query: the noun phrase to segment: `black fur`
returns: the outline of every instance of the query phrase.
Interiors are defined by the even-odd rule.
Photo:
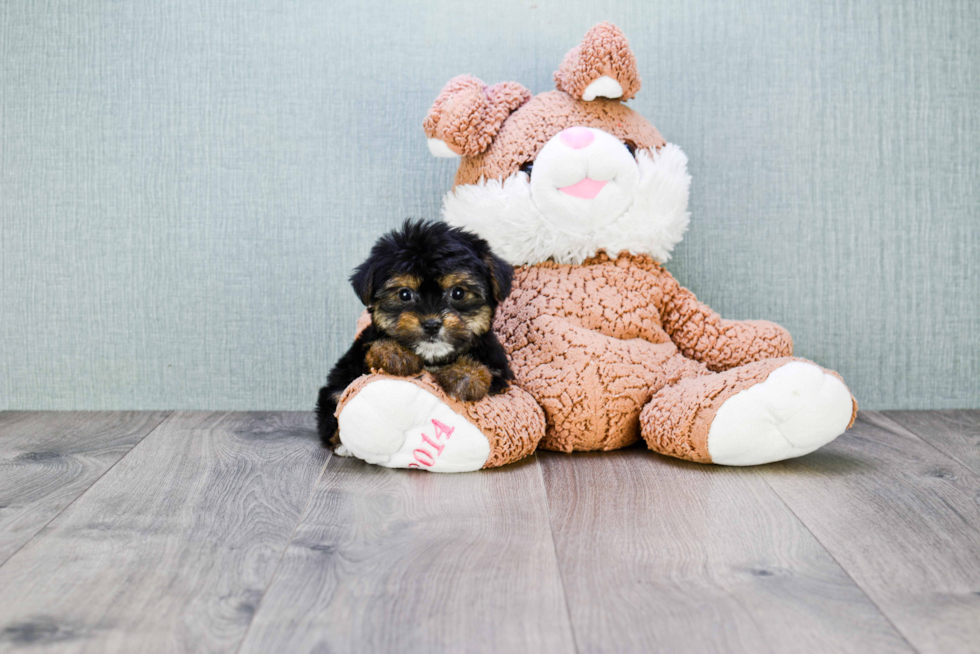
[[[381,339],[391,339],[410,349],[421,340],[417,332],[407,333],[394,328],[384,330],[381,324],[390,324],[393,318],[409,311],[419,316],[455,317],[458,322],[489,312],[490,325],[497,306],[510,292],[514,268],[494,254],[482,238],[446,224],[407,220],[400,228],[381,237],[373,247],[367,260],[357,267],[350,278],[351,285],[372,316],[372,324],[357,337],[351,347],[334,366],[320,391],[316,409],[318,431],[325,446],[337,446],[337,421],[334,415],[339,397],[355,379],[370,372],[365,360],[372,343]],[[458,331],[440,340],[453,348],[451,352],[434,360],[426,360],[426,368],[436,368],[450,364],[464,354],[487,367],[491,374],[490,395],[504,391],[513,377],[505,352],[491,329],[478,333]],[[410,306],[401,307],[391,289],[385,290],[386,282],[399,275],[409,275],[421,280]],[[464,274],[476,284],[462,301],[450,301],[449,290],[443,289],[437,281],[450,274]]]

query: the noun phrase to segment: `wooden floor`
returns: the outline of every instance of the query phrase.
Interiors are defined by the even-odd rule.
[[[853,430],[816,454],[750,470],[681,463],[640,449],[598,454],[564,455],[545,453],[499,470],[458,475],[386,470],[321,451],[308,413],[0,413],[0,651],[192,652],[980,652],[980,411],[862,413]]]

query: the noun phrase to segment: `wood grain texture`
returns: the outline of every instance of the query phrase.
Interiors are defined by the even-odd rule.
[[[242,652],[574,652],[574,647],[553,548],[545,496],[535,458],[502,469],[447,475],[389,470],[337,457],[331,460],[244,643]]]
[[[4,412],[0,414],[0,566],[4,562],[136,445],[166,417],[166,412],[128,412],[110,413],[78,412],[48,412],[44,413]]]
[[[0,649],[15,652],[22,648],[78,652],[233,652],[239,644],[328,457],[319,446],[310,414],[228,414],[174,413],[169,418],[0,569]]]
[[[572,456],[547,453],[498,470],[456,476],[388,470],[330,456],[318,447],[311,414],[175,414],[154,427],[163,414],[32,414],[0,412],[0,490],[20,498],[0,510],[0,538],[39,530],[0,566],[0,651],[64,652],[351,652],[670,651],[697,652],[973,652],[980,636],[980,476],[945,453],[969,456],[975,414],[955,412],[933,414],[861,413],[855,428],[826,448],[801,459],[746,470],[675,462],[640,449]]]
[[[924,441],[943,452],[974,472],[980,475],[980,411],[958,410],[944,411],[889,411],[882,414],[884,418],[889,419],[920,437]]]
[[[578,455],[540,454],[547,490],[558,558],[579,652],[910,652],[911,648],[757,474],[755,470],[713,467],[671,460],[640,448],[616,452]]]
[[[808,456],[763,468],[760,474],[890,620],[921,653],[976,652],[980,638],[980,476],[929,445],[885,416],[872,412],[861,412],[853,429],[823,449]]]

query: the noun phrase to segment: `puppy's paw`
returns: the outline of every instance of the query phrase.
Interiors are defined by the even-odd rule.
[[[371,370],[383,371],[396,376],[408,376],[420,373],[423,368],[423,361],[419,356],[392,340],[378,340],[371,345],[365,357],[366,362]]]
[[[466,402],[478,401],[487,395],[492,381],[492,375],[487,367],[467,357],[460,357],[457,361],[439,369],[433,373],[438,382],[449,395]]]

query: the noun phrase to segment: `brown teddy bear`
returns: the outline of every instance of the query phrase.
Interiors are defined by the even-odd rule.
[[[457,76],[445,86],[423,123],[433,155],[461,157],[453,189],[444,198],[443,219],[478,234],[516,268],[512,294],[499,308],[494,326],[509,355],[516,380],[506,393],[467,404],[446,396],[428,373],[413,379],[377,374],[361,377],[347,390],[338,406],[341,452],[381,465],[441,471],[465,471],[511,463],[540,447],[564,452],[619,449],[642,438],[653,451],[691,461],[732,465],[755,465],[808,454],[835,438],[852,424],[858,406],[838,375],[792,356],[792,339],[786,330],[772,322],[724,320],[694,297],[662,267],[687,227],[689,177],[684,153],[624,103],[641,89],[636,61],[621,31],[603,22],[589,31],[580,45],[568,53],[555,76],[557,90],[534,95],[513,81],[489,86],[471,76]]]

